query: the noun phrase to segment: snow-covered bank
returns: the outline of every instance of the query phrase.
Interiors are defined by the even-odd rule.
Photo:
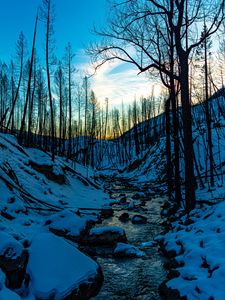
[[[12,196],[23,197],[25,193],[28,199],[30,194],[32,195],[40,200],[56,206],[66,204],[68,207],[79,208],[80,206],[88,208],[100,208],[105,202],[107,196],[90,181],[68,166],[68,164],[60,158],[56,157],[54,164],[49,155],[37,149],[30,149],[22,148],[17,142],[15,137],[8,135],[0,134],[0,178],[1,190],[4,191],[4,200],[7,201],[7,198],[14,197]],[[12,191],[11,193],[8,187],[10,185]],[[1,205],[3,205],[3,201],[1,201]]]
[[[166,132],[161,124],[165,116],[163,113],[160,117],[161,121],[157,123],[156,129],[156,136],[152,141],[154,130],[154,118],[142,123],[138,123],[137,128],[140,133],[139,140],[142,151],[137,155],[135,151],[135,143],[133,133],[133,128],[118,140],[108,142],[107,146],[108,150],[102,160],[100,168],[100,172],[107,175],[112,174],[116,174],[135,181],[139,183],[151,182],[151,184],[162,183],[166,183]],[[193,123],[193,139],[195,158],[194,170],[198,185],[197,198],[205,200],[225,197],[225,193],[223,187],[225,180],[225,125],[224,90],[221,90],[221,93],[215,94],[210,100],[210,108],[212,112],[211,118],[213,153],[213,161],[215,184],[216,188],[215,191],[209,189],[209,179],[210,173],[207,143],[207,129],[205,113],[205,107],[204,103],[196,105],[192,107]],[[116,147],[118,144],[122,148],[126,155],[126,148],[123,148],[123,138],[131,136],[131,146],[129,146],[130,155],[128,160],[124,164],[124,160],[119,161],[122,150],[118,151]],[[181,183],[184,184],[183,138],[180,132],[179,140],[180,144],[180,173]],[[151,128],[145,138],[141,137],[141,132],[146,132],[145,127]],[[173,133],[171,133],[172,155],[174,160],[173,141]],[[116,165],[120,174],[114,170]]]
[[[31,279],[30,290],[32,295],[34,295],[36,299],[65,299],[72,294],[80,295],[80,299],[89,299],[90,288],[87,283],[91,282],[96,285],[96,292],[92,296],[98,292],[98,288],[96,282],[94,282],[95,276],[99,282],[101,287],[102,277],[98,264],[62,239],[60,239],[49,233],[43,233],[34,237],[29,250],[30,256],[27,269]],[[87,288],[79,291],[79,286],[82,284],[86,284]]]
[[[172,228],[162,239],[164,247],[169,257],[174,257],[177,263],[177,272],[173,272],[177,277],[172,279],[167,282],[167,287],[170,289],[178,290],[181,296],[185,296],[189,300],[200,300],[207,299],[222,300],[225,296],[224,280],[225,276],[225,260],[224,256],[225,246],[225,201],[211,206],[205,205],[203,208],[192,211],[189,216],[185,216],[171,224]]]
[[[50,155],[37,149],[26,148],[19,145],[15,137],[7,134],[0,134],[0,267],[4,273],[0,279],[0,299],[20,299],[33,300],[37,298],[43,300],[52,298],[57,299],[72,298],[81,299],[88,299],[96,295],[100,289],[103,281],[103,277],[98,264],[77,249],[76,243],[85,231],[86,235],[98,219],[101,209],[110,202],[108,197],[90,176],[86,178],[82,167],[77,165],[76,171],[72,165],[58,156],[53,163]],[[16,288],[16,293],[9,290]]]
[[[0,134],[0,186],[1,194],[0,209],[1,213],[0,220],[2,220],[2,230],[5,225],[8,231],[22,232],[24,236],[28,237],[41,227],[50,216],[57,212],[64,210],[76,212],[78,208],[99,209],[108,203],[108,197],[96,183],[86,178],[68,165],[66,161],[64,161],[60,158],[56,157],[55,162],[51,162],[51,158],[48,154],[36,149],[32,149],[22,148],[17,142],[15,137],[4,134]],[[40,210],[42,213],[40,218]],[[11,220],[14,220],[12,225]]]

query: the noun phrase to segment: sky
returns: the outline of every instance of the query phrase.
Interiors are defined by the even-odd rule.
[[[86,56],[85,49],[91,42],[96,42],[99,38],[92,33],[93,24],[100,28],[106,25],[109,8],[108,0],[54,0],[56,17],[54,26],[56,45],[56,53],[58,57],[62,57],[65,46],[70,41],[75,54],[74,63],[76,68],[83,74],[86,70],[90,70],[89,57]],[[132,101],[135,97],[138,98],[142,95],[147,97],[151,92],[151,85],[144,75],[137,75],[138,71],[132,66],[119,62],[115,62],[103,66],[91,80],[91,86],[100,102],[104,102],[105,98],[109,98],[109,102],[112,106],[116,106],[122,102],[122,99],[125,103]],[[7,62],[12,58],[15,52],[15,43],[18,38],[20,32],[23,31],[28,41],[28,47],[32,40],[34,23],[37,10],[43,0],[0,0],[0,38],[1,42],[0,53],[0,59]],[[43,53],[44,45],[43,25],[39,25],[38,43],[41,49],[38,49],[38,53]]]

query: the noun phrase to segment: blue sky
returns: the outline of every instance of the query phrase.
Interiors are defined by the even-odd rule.
[[[56,53],[58,57],[62,57],[66,43],[71,42],[74,51],[76,55],[75,60],[75,64],[81,69],[87,69],[88,57],[85,56],[84,51],[85,47],[90,43],[99,39],[92,32],[92,28],[94,24],[100,27],[106,23],[108,8],[108,0],[55,0],[56,19],[54,29],[55,29]],[[28,47],[32,41],[34,21],[37,9],[42,0],[0,0],[0,38],[1,42],[0,53],[0,60],[9,61],[15,50],[15,43],[19,35],[20,31],[23,31],[28,41]],[[116,105],[124,99],[125,103],[128,99],[132,101],[135,96],[139,97],[142,94],[146,95],[150,93],[149,88],[149,84],[144,76],[136,76],[137,72],[135,69],[118,63],[114,63],[100,69],[97,75],[92,81],[92,87],[95,91],[99,99],[103,101],[105,97],[111,98],[112,104]],[[43,28],[39,27],[38,41],[39,47],[38,52],[40,57],[43,54],[44,42]]]
[[[98,38],[92,34],[91,31],[93,24],[95,24],[100,26],[104,24],[107,14],[107,0],[96,0],[98,1],[90,0],[81,1],[75,0],[55,0],[56,19],[55,22],[55,35],[57,47],[56,51],[60,55],[63,51],[65,45],[69,40],[72,44],[75,52],[84,47],[92,40]],[[4,47],[0,48],[0,56],[8,58],[8,54],[12,51],[16,40],[21,30],[23,30],[29,42],[32,38],[34,22],[37,9],[42,1],[40,0],[0,0],[0,29],[1,45],[4,40]]]

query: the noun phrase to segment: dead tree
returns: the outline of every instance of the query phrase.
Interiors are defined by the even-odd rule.
[[[31,57],[29,65],[29,71],[27,89],[26,94],[25,105],[24,107],[22,120],[20,129],[19,138],[20,142],[22,142],[23,133],[25,125],[26,118],[28,105],[30,95],[31,91],[31,85],[33,70],[34,59],[35,53],[35,46],[37,29],[38,19],[38,13],[37,13],[34,30],[33,42],[32,46],[32,50]]]
[[[45,42],[45,51],[46,69],[47,81],[50,110],[51,126],[51,145],[52,159],[54,162],[55,156],[55,127],[53,102],[52,93],[51,83],[50,66],[50,57],[51,39],[53,32],[53,27],[54,13],[53,9],[52,2],[51,0],[43,0],[43,4],[41,10],[41,16],[46,25]]]
[[[19,78],[16,91],[15,96],[13,96],[12,106],[11,109],[6,127],[6,130],[10,129],[9,128],[10,123],[14,115],[15,106],[18,98],[21,85],[21,83],[23,75],[24,54],[25,50],[25,38],[23,32],[21,32],[18,40],[16,46],[16,50],[18,58],[20,62],[20,67]],[[13,121],[12,124],[11,128],[13,131]]]
[[[204,3],[200,0],[196,1],[180,0],[181,1],[167,0],[159,1],[153,0],[139,1],[129,0],[127,1],[116,1],[112,9],[114,14],[107,30],[99,32],[95,31],[102,36],[102,43],[94,46],[90,47],[89,52],[95,61],[102,59],[98,66],[99,67],[107,61],[118,59],[124,62],[131,63],[137,67],[140,72],[144,72],[153,69],[153,68],[168,76],[172,76],[174,80],[179,81],[180,87],[180,95],[182,107],[183,130],[184,138],[185,192],[186,208],[187,212],[194,208],[195,204],[195,189],[194,166],[192,128],[192,119],[189,86],[189,63],[190,53],[207,38],[218,30],[224,18],[224,0],[220,0],[208,3]],[[165,32],[170,31],[173,33],[175,49],[178,60],[178,67],[179,73],[172,74],[168,68],[168,62],[163,60],[163,56],[164,50],[159,43],[159,39],[154,39],[157,35],[157,31]],[[196,29],[196,25],[204,16],[204,10],[209,9],[210,13],[208,19],[210,23],[204,37],[199,37],[197,32],[192,33]],[[155,24],[159,25],[155,28]]]

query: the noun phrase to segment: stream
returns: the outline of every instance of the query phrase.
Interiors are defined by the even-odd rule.
[[[126,258],[98,257],[97,260],[101,266],[104,274],[104,284],[99,294],[93,299],[98,300],[105,300],[128,299],[156,300],[161,298],[158,292],[158,287],[166,278],[166,270],[162,267],[165,261],[164,257],[159,254],[157,245],[143,250],[146,256],[138,258]],[[111,198],[118,200],[125,196],[129,204],[130,200],[134,202],[136,209],[129,210],[126,204],[113,204],[114,216],[104,220],[101,226],[117,226],[122,227],[125,231],[128,239],[128,243],[139,247],[142,242],[147,242],[152,241],[155,236],[159,235],[162,230],[160,212],[160,207],[166,199],[166,197],[158,197],[149,194],[146,188],[143,194],[142,186],[135,187],[126,180],[119,180],[113,181],[106,178],[106,188],[111,191]],[[126,211],[130,216],[137,214],[147,217],[148,221],[146,224],[134,224],[130,221],[123,223],[117,218]],[[130,199],[137,198],[134,200]]]

